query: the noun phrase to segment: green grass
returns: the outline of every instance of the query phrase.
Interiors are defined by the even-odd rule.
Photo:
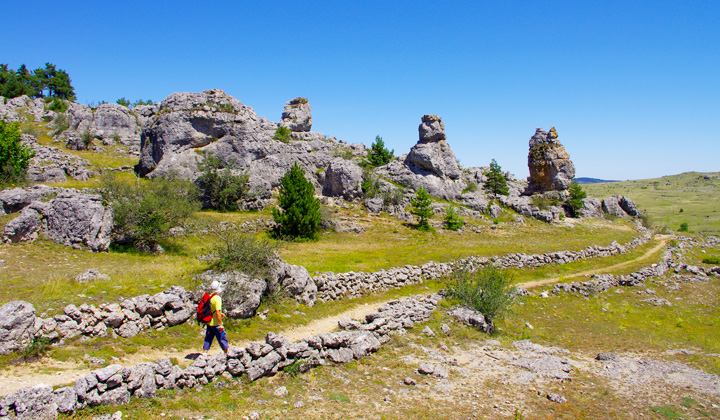
[[[717,204],[720,200],[720,172],[705,173],[689,172],[681,174],[652,179],[582,185],[590,196],[600,198],[608,197],[613,194],[619,194],[627,196],[634,200],[639,207],[648,214],[655,225],[662,225],[673,231],[679,231],[681,223],[687,223],[690,231],[710,235],[720,235],[720,208]],[[704,175],[711,176],[710,180],[702,179]]]

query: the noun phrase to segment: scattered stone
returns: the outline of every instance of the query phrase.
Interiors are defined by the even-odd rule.
[[[283,397],[288,395],[288,391],[286,387],[285,386],[281,386],[274,391],[274,396],[279,397]]]
[[[448,335],[449,334],[451,330],[449,326],[448,325],[443,323],[440,328],[442,333],[446,335]]]
[[[417,384],[416,380],[410,377],[405,377],[403,381],[404,384],[409,386],[413,386]]]
[[[565,397],[561,395],[550,392],[550,393],[547,394],[547,399],[553,402],[560,404],[566,403],[567,401]]]
[[[435,337],[435,335],[434,331],[427,326],[425,326],[425,327],[422,331],[423,334],[429,337]]]
[[[110,276],[103,274],[97,270],[90,268],[86,272],[79,274],[75,277],[75,280],[80,283],[85,283],[94,281],[99,280],[110,280]]]

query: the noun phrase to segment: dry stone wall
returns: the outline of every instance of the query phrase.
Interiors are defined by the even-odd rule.
[[[441,296],[434,294],[425,297],[419,296],[390,302],[382,306],[375,312],[366,316],[362,322],[344,319],[338,323],[341,330],[317,335],[292,343],[285,338],[272,332],[267,334],[264,342],[252,342],[245,348],[231,347],[226,355],[221,353],[212,357],[201,356],[185,369],[173,364],[169,358],[163,358],[151,363],[142,363],[132,367],[111,365],[92,372],[77,380],[74,385],[54,390],[48,384],[25,388],[0,399],[0,419],[11,418],[40,420],[57,418],[58,413],[72,413],[88,406],[127,404],[131,398],[153,398],[159,390],[191,388],[200,385],[206,385],[219,376],[234,377],[245,375],[252,381],[274,374],[288,366],[297,363],[301,371],[306,371],[315,366],[329,363],[344,363],[361,359],[380,348],[381,344],[388,341],[391,334],[403,334],[416,323],[426,321],[437,307]]]

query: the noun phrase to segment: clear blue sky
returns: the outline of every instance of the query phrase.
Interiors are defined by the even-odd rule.
[[[278,122],[285,101],[297,96],[308,97],[313,108],[313,130],[353,142],[370,144],[378,134],[396,154],[407,153],[417,140],[417,127],[423,114],[440,114],[445,122],[448,141],[463,166],[486,166],[494,157],[503,168],[522,178],[527,176],[528,141],[536,127],[555,127],[581,176],[621,179],[649,178],[689,171],[720,171],[720,1],[403,1],[168,1],[154,2],[16,1],[0,0],[4,17],[0,30],[0,61],[15,69],[25,62],[32,70],[49,61],[69,72],[80,103],[113,102],[119,98],[161,100],[173,92],[219,88],[255,109],[258,114]]]

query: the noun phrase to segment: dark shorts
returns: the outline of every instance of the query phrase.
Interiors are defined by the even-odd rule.
[[[204,341],[203,350],[209,350],[211,345],[214,338],[216,338],[222,350],[225,351],[227,350],[229,346],[227,338],[225,331],[220,331],[217,327],[208,325],[206,331],[205,339]]]

